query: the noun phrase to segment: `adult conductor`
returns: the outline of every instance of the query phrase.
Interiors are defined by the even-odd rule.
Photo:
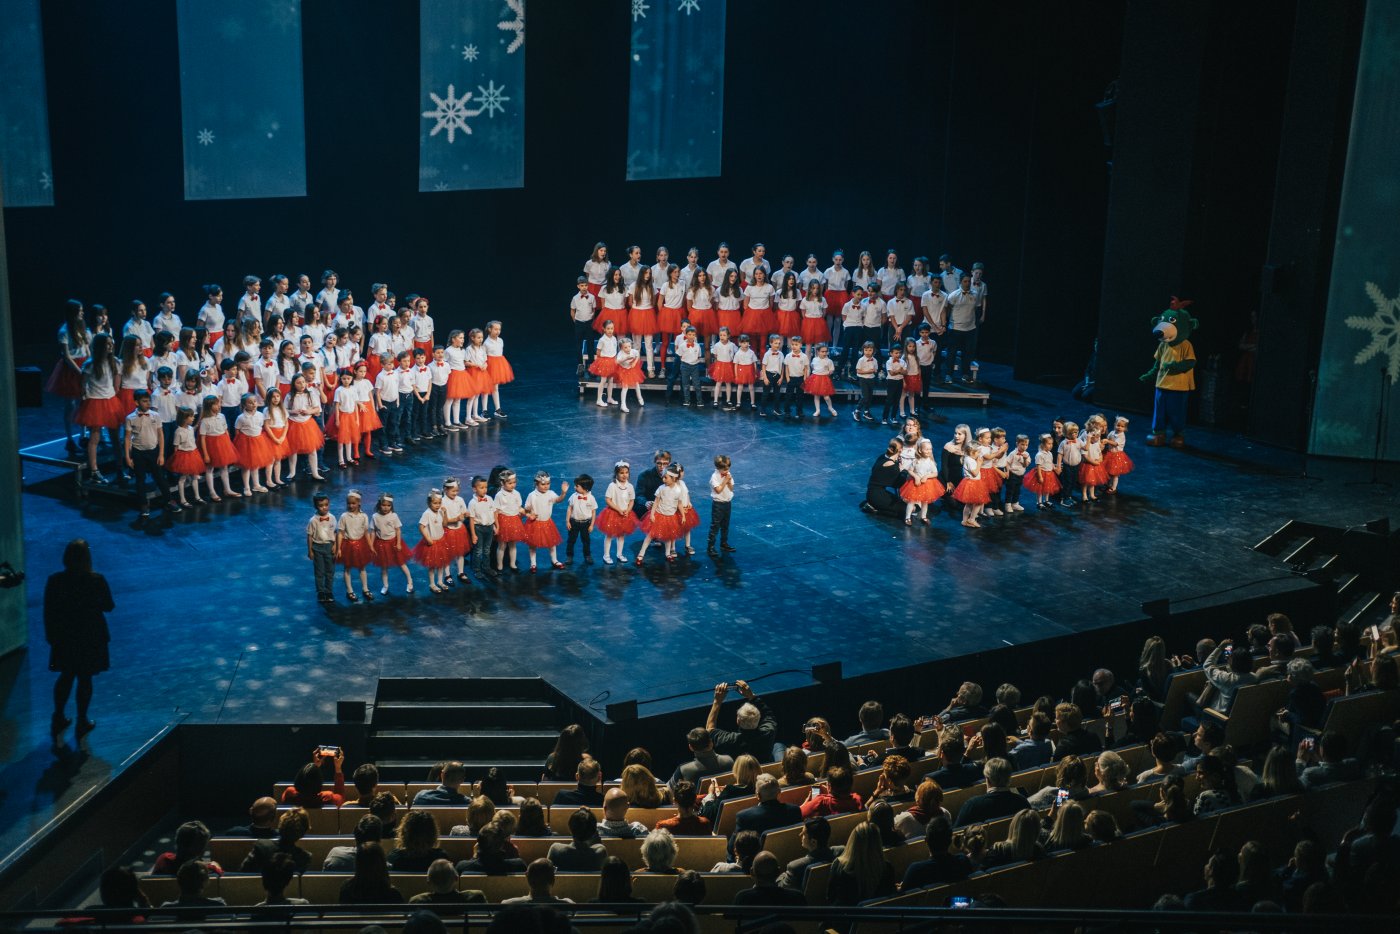
[[[860,508],[868,513],[895,516],[903,516],[904,505],[897,492],[906,475],[900,466],[899,457],[904,445],[899,438],[894,438],[872,467],[868,481],[865,500],[860,504]]]
[[[108,645],[110,638],[105,613],[115,608],[106,578],[93,571],[90,547],[84,539],[74,539],[66,546],[63,556],[64,570],[51,575],[46,582],[43,608],[46,639],[51,649],[49,669],[59,674],[54,689],[54,710],[51,726],[54,737],[60,735],[73,721],[66,717],[64,711],[75,681],[77,685],[77,738],[83,737],[96,726],[87,716],[93,692],[92,677],[109,669]]]

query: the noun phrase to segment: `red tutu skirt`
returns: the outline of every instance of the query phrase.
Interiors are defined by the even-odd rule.
[[[305,421],[289,421],[286,445],[288,453],[302,455],[319,452],[325,443],[325,434],[312,418]]]
[[[615,357],[596,357],[588,368],[590,373],[601,378],[615,378],[618,373],[618,368]]]
[[[221,433],[201,436],[209,458],[206,469],[225,467],[230,466],[239,462],[239,454],[227,433]],[[214,418],[222,418],[222,415],[215,415]]]
[[[502,543],[513,543],[525,540],[525,530],[522,518],[519,514],[509,515],[497,513],[497,524],[496,541]]]
[[[800,325],[800,335],[804,343],[810,346],[820,343],[830,343],[831,337],[829,328],[824,318],[818,318],[802,317]]]
[[[206,466],[201,455],[197,449],[190,451],[177,451],[167,464],[169,470],[173,473],[184,476],[197,476],[205,472]]]
[[[264,432],[252,437],[239,431],[233,443],[237,453],[237,463],[245,470],[255,470],[270,466],[277,459],[275,447]]]
[[[707,372],[711,379],[718,383],[733,383],[735,380],[735,367],[733,363],[724,361],[714,360],[709,366]]]
[[[493,386],[509,383],[515,379],[512,367],[503,355],[498,356],[487,356],[487,375]]]
[[[373,384],[382,369],[378,354],[371,353],[366,359],[367,371],[367,379]]]
[[[525,525],[523,541],[531,548],[549,548],[559,545],[562,541],[560,533],[552,519],[531,519]]]
[[[911,479],[906,481],[899,490],[900,497],[907,503],[933,503],[943,496],[946,486],[936,477],[932,477],[917,483]]]
[[[801,318],[798,312],[780,310],[776,313],[778,333],[787,338],[801,335]]]
[[[1134,470],[1134,465],[1130,457],[1122,451],[1114,450],[1105,454],[1103,465],[1110,477],[1126,475]]]
[[[431,339],[424,341],[413,340],[413,346],[416,350],[420,349],[424,351],[427,358],[431,361],[433,353],[433,342]]]
[[[827,302],[828,314],[832,316],[838,315],[843,307],[850,298],[850,292],[843,290],[827,289],[824,294]]]
[[[407,563],[411,556],[410,550],[402,542],[401,536],[393,539],[384,539],[374,536],[370,546],[371,555],[370,559],[373,564],[380,567],[397,567]]]
[[[614,333],[618,335],[630,334],[628,309],[600,309],[598,314],[595,318],[595,329],[602,334],[606,321],[610,320],[615,324]]]
[[[1086,461],[1080,465],[1078,478],[1081,485],[1096,487],[1106,485],[1109,481],[1110,475],[1103,463],[1093,464]]]
[[[443,537],[440,543],[446,548],[449,555],[455,557],[466,555],[470,550],[468,533],[465,524],[455,528],[451,527],[445,527]]]
[[[640,385],[645,380],[645,373],[639,361],[626,368],[619,367],[616,374],[616,378],[620,386],[628,387]]]
[[[663,307],[657,311],[657,333],[670,334],[679,334],[682,317],[682,309]]]
[[[688,532],[696,528],[702,523],[698,511],[693,506],[688,509],[682,522],[683,529]]]
[[[135,389],[121,388],[117,393],[117,397],[121,402],[124,409],[123,415],[128,414],[136,408],[135,403]]]
[[[474,391],[475,382],[472,371],[464,369],[450,371],[446,391],[447,399],[463,399],[480,394],[479,391]]]
[[[683,536],[685,531],[679,512],[669,515],[663,515],[651,510],[640,524],[641,530],[653,540],[666,542],[673,541]]]
[[[915,372],[905,376],[904,381],[904,388],[906,393],[918,393],[923,390],[921,373]]]
[[[830,377],[826,375],[812,375],[803,380],[803,390],[808,394],[821,397],[828,397],[834,394],[834,386]]]
[[[599,512],[595,522],[596,528],[606,536],[622,538],[637,530],[637,522],[633,512],[621,513],[610,507],[606,507]]]
[[[657,333],[658,320],[654,307],[634,307],[629,310],[629,331],[634,334],[643,335]]]
[[[692,309],[690,316],[690,322],[701,336],[710,336],[718,333],[718,317],[714,308],[707,309]]]
[[[985,485],[990,493],[994,493],[1000,491],[1004,483],[1004,479],[992,467],[986,467],[981,474],[981,480]]]
[[[733,383],[740,385],[753,385],[757,380],[757,368],[756,364],[734,364],[734,372]]]
[[[447,567],[453,558],[444,544],[443,539],[435,543],[430,543],[425,539],[419,542],[411,551],[413,561],[423,567],[433,570]]]
[[[264,433],[273,447],[275,461],[288,457],[291,453],[289,445],[287,441],[289,430],[283,430],[281,441],[277,439],[270,430],[265,428]]]
[[[1025,473],[1023,485],[1026,489],[1032,492],[1052,496],[1061,491],[1061,486],[1058,476],[1052,471],[1044,471],[1033,469]]]
[[[81,373],[68,364],[67,359],[60,359],[55,365],[44,387],[46,392],[67,399],[81,399],[83,394]],[[87,358],[75,358],[80,368]]]
[[[358,414],[360,421],[360,430],[361,434],[383,429],[383,423],[371,402],[360,402]]]
[[[737,335],[745,330],[741,326],[741,312],[737,309],[733,310],[719,309],[716,313],[718,328],[715,333],[720,329],[727,328],[732,336]],[[766,334],[761,330],[747,332],[753,334]]]
[[[373,561],[373,550],[369,536],[365,535],[357,539],[343,538],[340,544],[340,551],[338,562],[348,568],[365,568]]]
[[[488,368],[470,367],[467,370],[471,382],[469,388],[474,396],[490,394],[495,388],[495,384],[489,373],[489,357],[488,360]]]
[[[750,334],[765,334],[775,331],[777,327],[775,317],[771,309],[753,309],[745,303],[740,322],[740,330]],[[723,311],[720,318],[723,325]]]
[[[86,398],[81,401],[74,417],[76,423],[92,429],[117,429],[121,426],[126,416],[131,410],[118,395],[108,399]]]
[[[358,411],[347,413],[335,409],[327,426],[327,435],[339,443],[350,444],[356,444],[360,440],[361,430]]]
[[[981,478],[974,479],[966,477],[959,482],[952,495],[955,500],[966,505],[987,504],[990,500],[990,495],[987,486]]]

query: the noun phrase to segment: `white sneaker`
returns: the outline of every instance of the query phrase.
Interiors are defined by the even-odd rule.
[[[381,586],[380,592],[381,596],[387,596],[389,592],[389,589],[387,585]]]
[[[609,404],[605,401],[600,399],[596,402],[597,406],[607,408]]]

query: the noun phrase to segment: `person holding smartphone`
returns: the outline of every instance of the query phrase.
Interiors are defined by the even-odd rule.
[[[313,749],[312,759],[299,770],[292,786],[286,789],[282,796],[282,803],[306,808],[341,807],[345,802],[344,756],[342,748],[330,746],[319,746]],[[332,764],[334,771],[333,776],[334,784],[331,790],[324,789],[322,766],[326,763]]]

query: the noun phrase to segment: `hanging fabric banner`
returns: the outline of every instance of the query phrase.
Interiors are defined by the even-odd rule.
[[[628,121],[627,180],[640,180],[719,176],[721,171],[726,0],[631,0],[631,73]]]
[[[421,99],[419,192],[522,187],[524,183],[524,154],[525,0],[420,0],[420,95]]]
[[[176,0],[186,200],[305,196],[306,189],[301,0],[248,0],[236,4],[221,0]]]
[[[0,163],[5,207],[53,206],[53,181],[44,71],[44,61],[39,0],[0,0],[0,47],[7,53],[3,79],[0,84]]]

